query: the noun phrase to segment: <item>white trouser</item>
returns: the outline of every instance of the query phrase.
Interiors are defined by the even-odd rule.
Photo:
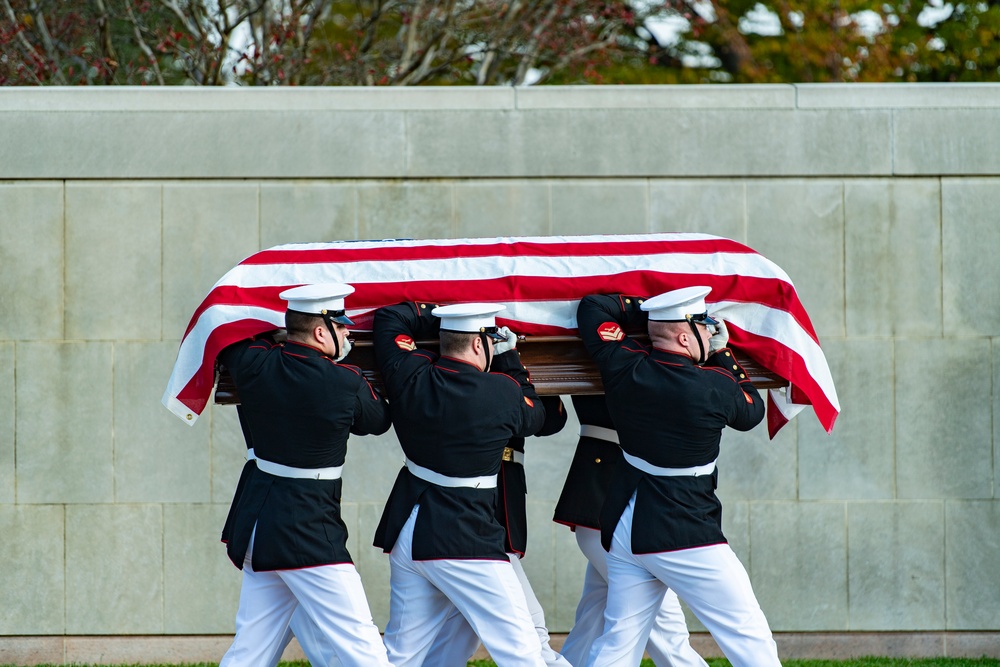
[[[444,625],[438,633],[422,667],[465,667],[480,644],[478,636],[462,615],[456,611],[447,618]],[[509,554],[511,564],[524,592],[530,616],[540,643],[542,658],[548,667],[572,667],[571,663],[558,653],[551,646],[543,609],[533,591],[519,558],[516,554]]]
[[[604,634],[594,643],[587,664],[597,667],[621,667],[638,665],[657,610],[661,605],[666,587],[673,589],[710,632],[733,667],[781,667],[775,644],[763,613],[756,600],[746,571],[730,547],[725,544],[658,553],[637,555],[631,552],[631,531],[635,499],[634,495],[615,529],[611,550],[607,556],[609,590]]]
[[[296,607],[292,615],[287,629],[274,656],[264,667],[277,667],[283,652],[290,642],[293,636],[297,638],[305,656],[311,665],[324,665],[328,667],[342,667],[340,661],[330,637],[323,634],[317,626],[300,607]]]
[[[397,667],[421,667],[426,659],[438,633],[456,608],[467,620],[499,667],[544,667],[538,637],[534,632],[523,591],[509,561],[442,559],[416,562],[412,558],[413,531],[419,505],[414,509],[404,526],[390,555],[390,574],[391,594],[389,619],[385,634],[385,643],[391,663]]]
[[[604,629],[604,618],[608,595],[608,574],[606,554],[601,543],[600,531],[577,526],[574,532],[579,547],[588,560],[583,590],[577,608],[574,624],[561,649],[562,654],[572,665],[584,665],[594,642]],[[655,615],[654,622],[645,649],[658,667],[708,667],[706,663],[690,645],[686,621],[676,594],[668,588]]]
[[[220,667],[257,667],[268,664],[280,655],[290,619],[298,606],[322,635],[329,637],[341,664],[350,667],[390,666],[377,628],[374,624],[360,577],[353,564],[328,565],[292,570],[255,572],[252,567],[253,536],[245,557],[239,607],[236,618],[236,637],[220,663]]]

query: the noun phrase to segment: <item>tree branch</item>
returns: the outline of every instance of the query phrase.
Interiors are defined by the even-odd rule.
[[[157,60],[154,54],[144,38],[138,20],[134,13],[130,2],[124,2],[129,20],[133,27],[133,32],[138,46],[148,59],[150,63],[159,85],[166,85]]]
[[[60,85],[66,85],[67,82],[63,74],[59,65],[61,59],[56,49],[49,32],[40,6],[33,0],[29,4],[29,11],[32,15],[36,28],[38,34],[41,39],[44,48],[53,68],[53,77],[56,83]]]

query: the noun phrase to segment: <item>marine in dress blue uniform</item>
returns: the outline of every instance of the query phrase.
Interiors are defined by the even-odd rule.
[[[571,667],[572,663],[551,647],[544,611],[534,592],[521,563],[527,549],[527,520],[526,507],[527,487],[523,464],[525,455],[525,437],[514,437],[504,449],[497,485],[498,499],[495,518],[505,529],[505,549],[524,592],[530,615],[540,642],[542,657],[547,667]],[[456,613],[451,615],[438,634],[423,667],[464,667],[481,644],[478,637],[463,615]],[[560,432],[567,420],[567,414],[559,396],[541,396],[546,418],[543,426],[536,436],[542,437]],[[516,337],[504,326],[500,331],[514,345]],[[495,349],[502,350],[500,342]]]
[[[614,469],[623,460],[618,437],[603,395],[573,395],[572,402],[580,424],[580,437],[561,493],[554,510],[554,521],[571,527],[581,551],[588,559],[583,588],[576,611],[574,623],[560,650],[562,656],[572,664],[581,666],[585,663],[594,642],[603,631],[608,592],[606,553],[600,543],[600,515]],[[687,624],[676,593],[667,589],[654,620],[645,649],[658,667],[708,667],[705,662],[690,645]]]
[[[505,531],[496,518],[497,480],[503,453],[511,438],[531,436],[542,427],[546,413],[515,350],[494,354],[494,344],[506,339],[495,325],[495,314],[504,308],[493,304],[460,304],[435,308],[430,304],[405,303],[377,310],[374,322],[374,350],[390,402],[393,423],[406,460],[396,479],[376,533],[374,544],[390,554],[391,584],[390,616],[384,637],[390,660],[398,667],[422,666],[442,625],[457,609],[468,621],[498,664],[544,666],[523,593],[505,549]],[[441,357],[419,349],[414,341],[440,336]]]
[[[298,607],[331,642],[341,663],[350,666],[389,665],[377,628],[373,623],[361,581],[346,547],[347,529],[340,516],[342,482],[340,478],[349,434],[383,434],[390,426],[388,406],[357,368],[338,363],[349,350],[343,299],[354,290],[347,284],[307,285],[281,293],[288,304],[286,319],[288,338],[282,345],[269,335],[228,346],[219,356],[231,373],[241,400],[242,421],[253,445],[256,468],[247,466],[223,532],[229,557],[244,573],[234,641],[220,665],[267,665],[279,651],[292,614]]]
[[[609,411],[619,436],[624,462],[616,467],[601,516],[602,544],[608,551],[608,600],[605,615],[605,632],[593,645],[587,665],[620,667],[638,664],[666,588],[673,589],[707,628],[734,667],[780,667],[774,641],[744,569],[726,541],[721,528],[721,505],[715,493],[718,477],[716,465],[723,428],[750,430],[763,419],[765,405],[729,349],[725,324],[708,315],[704,298],[711,289],[697,286],[669,292],[644,301],[620,295],[596,295],[582,299],[577,312],[581,338],[600,369]],[[647,312],[651,345],[644,346],[626,334],[630,326],[642,323]]]
[[[300,607],[296,608],[289,621],[288,627],[278,644],[270,660],[265,662],[261,667],[277,667],[282,655],[294,636],[298,641],[308,661],[313,665],[327,665],[327,667],[341,667],[332,637],[326,636]],[[247,458],[241,473],[227,519],[222,532],[222,543],[228,543],[231,530],[231,523],[235,517],[240,498],[247,479],[257,470],[252,434],[243,413],[243,405],[237,404],[236,409],[247,449]]]

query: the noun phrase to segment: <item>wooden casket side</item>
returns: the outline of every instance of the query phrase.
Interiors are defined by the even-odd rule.
[[[518,342],[517,348],[524,366],[529,370],[533,384],[540,395],[577,395],[600,394],[604,392],[599,372],[579,338],[574,336],[528,336]],[[370,332],[353,332],[352,337],[354,343],[349,359],[350,363],[361,368],[366,378],[379,390],[383,390],[381,377],[376,368]],[[786,387],[787,381],[742,355],[736,354],[737,358],[759,389]],[[224,368],[220,368],[218,383],[215,392],[215,402],[222,405],[239,403],[239,399],[232,378]],[[419,341],[416,346],[437,353],[438,341]],[[634,336],[641,340],[643,336]]]

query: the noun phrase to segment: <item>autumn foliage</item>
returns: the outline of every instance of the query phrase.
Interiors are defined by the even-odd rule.
[[[627,2],[580,0],[456,0],[435,2],[417,0],[0,0],[0,85],[473,85],[546,83],[838,82],[845,81],[1000,81],[1000,1],[954,4],[896,1],[891,2],[794,0],[634,0]]]

